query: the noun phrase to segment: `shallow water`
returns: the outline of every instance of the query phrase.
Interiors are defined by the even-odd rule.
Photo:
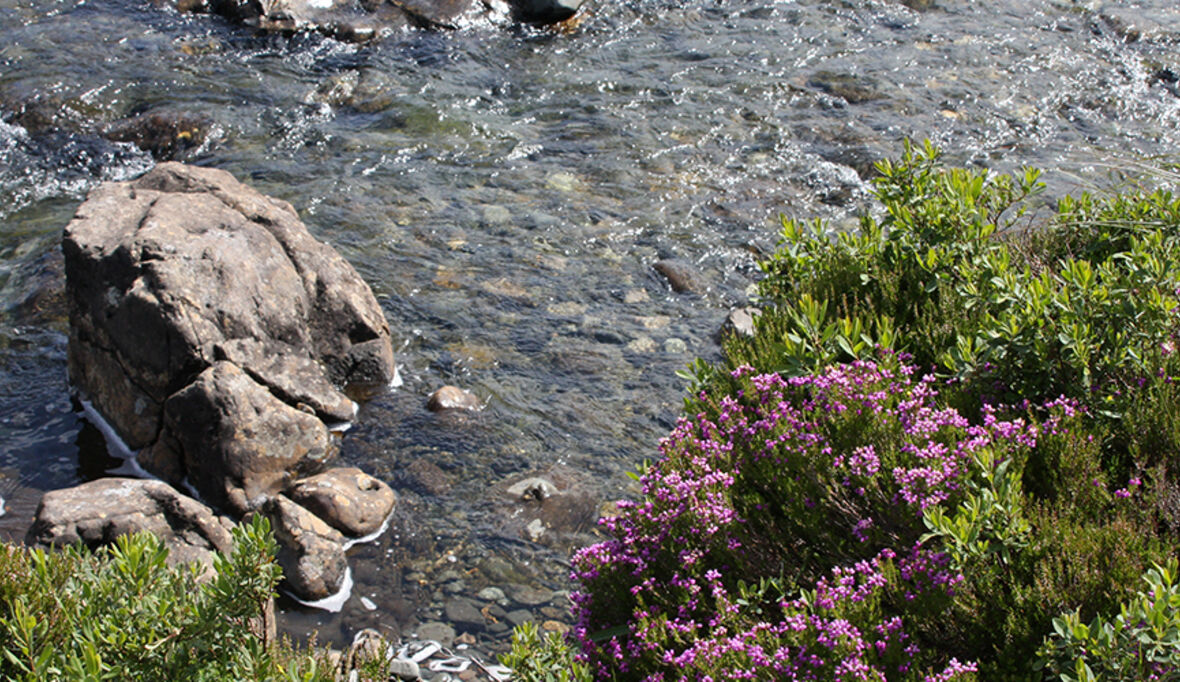
[[[406,32],[360,47],[314,36],[259,36],[214,17],[182,15],[138,1],[0,0],[0,434],[0,464],[26,514],[38,491],[94,477],[115,464],[102,455],[101,437],[77,418],[68,398],[59,263],[53,258],[62,228],[87,190],[102,180],[133,178],[154,164],[147,152],[96,135],[107,124],[142,112],[183,112],[203,118],[208,136],[182,158],[231,171],[262,191],[292,202],[315,234],[337,247],[371,285],[390,319],[405,385],[366,404],[344,442],[342,458],[394,483],[402,500],[389,534],[352,550],[356,592],[340,615],[287,607],[287,629],[335,641],[368,624],[407,634],[421,623],[448,619],[442,605],[459,595],[487,605],[480,589],[502,588],[504,611],[526,610],[539,620],[563,620],[568,548],[592,540],[593,519],[606,501],[634,492],[625,473],[653,454],[681,405],[681,382],[673,375],[694,357],[716,358],[715,331],[729,308],[746,303],[758,256],[774,248],[778,213],[845,221],[865,205],[872,160],[897,153],[903,137],[934,139],[955,162],[1009,170],[1029,163],[1049,169],[1050,195],[1110,184],[1110,169],[1180,152],[1180,12],[1171,0],[1124,2],[913,0],[907,4],[869,1],[596,1],[580,27],[568,35],[486,24],[453,33]],[[425,395],[446,382],[473,390],[488,406],[477,415],[438,417],[425,410]],[[664,257],[689,261],[710,287],[701,295],[673,293],[651,264]],[[511,499],[507,485],[534,473],[546,476],[564,492],[541,505]],[[494,651],[505,635],[484,630],[474,647]],[[550,528],[534,542],[526,529],[539,516]]]

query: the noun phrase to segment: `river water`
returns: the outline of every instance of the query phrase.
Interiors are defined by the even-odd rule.
[[[936,140],[953,162],[1009,170],[1029,163],[1049,170],[1050,195],[1112,184],[1112,170],[1180,153],[1180,12],[1171,0],[1120,2],[1049,0],[729,0],[593,0],[580,26],[564,34],[489,23],[443,34],[411,30],[359,47],[312,35],[261,36],[216,17],[187,15],[140,0],[0,0],[0,492],[8,499],[7,532],[17,533],[41,491],[93,478],[115,465],[71,405],[65,375],[65,321],[60,299],[59,233],[88,189],[103,180],[132,178],[154,165],[149,153],[98,136],[103,127],[140,113],[166,112],[196,117],[205,135],[181,159],[227,170],[264,192],[292,202],[314,234],[338,248],[375,290],[393,329],[404,386],[366,403],[340,457],[392,482],[401,500],[391,528],[378,542],[353,548],[354,596],[337,615],[284,604],[286,630],[336,642],[365,625],[407,635],[424,623],[456,624],[477,650],[495,651],[517,619],[564,621],[568,550],[593,539],[593,520],[609,501],[635,492],[626,474],[650,456],[679,413],[683,385],[674,373],[696,357],[717,358],[716,331],[729,308],[746,304],[759,257],[774,248],[778,214],[846,221],[865,207],[872,160],[896,154],[904,137]],[[425,410],[426,394],[448,382],[472,390],[487,406],[479,414],[439,417]],[[705,287],[701,293],[675,293],[651,265],[669,257],[689,264]],[[543,503],[521,501],[505,490],[525,476],[542,476],[561,491]],[[463,625],[455,600],[491,610],[499,625]]]

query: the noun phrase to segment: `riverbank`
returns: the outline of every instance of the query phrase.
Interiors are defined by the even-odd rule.
[[[754,336],[730,335],[724,365],[697,365],[684,419],[660,445],[660,456],[640,479],[645,495],[602,523],[610,538],[574,555],[576,627],[566,652],[590,666],[578,678],[613,679],[839,679],[851,673],[862,679],[1135,679],[1167,678],[1180,668],[1173,640],[1180,621],[1175,502],[1178,457],[1176,342],[1180,337],[1180,200],[1167,191],[1064,198],[1053,216],[1025,230],[1022,216],[1043,188],[1034,169],[1009,176],[944,167],[930,144],[878,165],[879,219],[866,214],[856,232],[830,233],[824,224],[784,220],[782,245],[763,266],[762,309]],[[517,658],[528,679],[541,679],[536,655]],[[551,660],[562,644],[529,641]]]

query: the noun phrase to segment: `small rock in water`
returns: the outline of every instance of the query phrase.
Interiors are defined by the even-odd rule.
[[[537,606],[549,602],[553,596],[553,592],[548,590],[532,588],[527,586],[516,586],[511,589],[511,598],[517,603],[526,606]]]
[[[418,626],[415,632],[420,639],[425,640],[429,640],[437,642],[445,648],[450,648],[454,643],[456,633],[454,628],[444,623],[436,622],[429,622]]]
[[[539,519],[534,519],[525,527],[525,533],[528,539],[533,542],[538,542],[544,534],[546,530],[544,523]]]
[[[753,337],[755,333],[755,319],[762,314],[761,309],[754,307],[745,307],[731,310],[719,331],[719,339],[729,334],[734,334],[745,337]]]
[[[551,482],[545,479],[537,477],[528,477],[512,485],[505,491],[515,499],[543,501],[559,492],[556,486]]]
[[[478,398],[471,393],[457,387],[448,385],[437,390],[429,397],[427,406],[431,410],[437,412],[457,409],[474,411],[481,409],[481,404]]]
[[[401,472],[399,477],[406,486],[412,488],[429,495],[441,495],[449,491],[452,485],[451,477],[436,465],[425,459],[417,459],[412,462]]]
[[[687,344],[684,340],[677,338],[670,338],[665,340],[664,345],[665,352],[672,354],[683,354],[687,352]]]
[[[624,295],[624,302],[628,304],[642,303],[648,300],[649,296],[646,290],[642,289],[633,289],[625,292]]]
[[[362,596],[360,599],[361,604],[365,609],[369,611],[373,611],[377,609],[377,605],[370,599]]]
[[[512,215],[508,208],[500,205],[489,205],[484,207],[482,212],[484,222],[493,225],[505,224],[511,222]]]
[[[573,174],[562,172],[552,174],[548,177],[546,183],[549,188],[559,191],[569,193],[575,191],[579,183],[578,179]]]
[[[483,589],[477,594],[478,598],[488,601],[498,602],[506,598],[506,596],[502,589],[492,586]]]
[[[879,90],[876,82],[868,78],[858,76],[854,74],[822,70],[814,73],[807,83],[810,87],[816,88],[830,95],[841,98],[850,104],[858,104],[880,99],[886,97]]]
[[[653,267],[658,272],[666,278],[674,291],[678,293],[690,293],[703,294],[708,288],[708,284],[694,266],[684,261],[675,259],[667,259],[656,262]]]
[[[447,602],[444,609],[446,618],[458,629],[465,632],[480,632],[486,627],[486,621],[483,615],[473,602],[459,597]]]

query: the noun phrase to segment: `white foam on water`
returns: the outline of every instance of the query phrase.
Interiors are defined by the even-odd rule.
[[[368,535],[349,540],[345,543],[344,548],[346,550],[356,545],[370,542],[375,540],[385,533],[391,523],[393,516],[392,510],[384,520],[380,528]]]
[[[115,430],[95,408],[91,402],[84,399],[80,399],[84,415],[102,434],[107,445],[108,451],[111,455],[124,460],[133,460],[136,454],[121,438]]]
[[[119,466],[106,472],[108,475],[125,476],[143,479],[160,480],[159,478],[142,468],[138,463],[135,452],[126,444],[106,419],[97,410],[90,401],[80,398],[83,417],[99,430],[103,437],[110,455],[123,461]]]
[[[324,610],[333,613],[337,613],[341,611],[344,605],[350,598],[353,586],[353,581],[350,566],[346,571],[340,590],[334,594],[319,600],[310,601],[306,601],[297,597],[288,591],[284,589],[285,594],[297,602],[304,606]]]

